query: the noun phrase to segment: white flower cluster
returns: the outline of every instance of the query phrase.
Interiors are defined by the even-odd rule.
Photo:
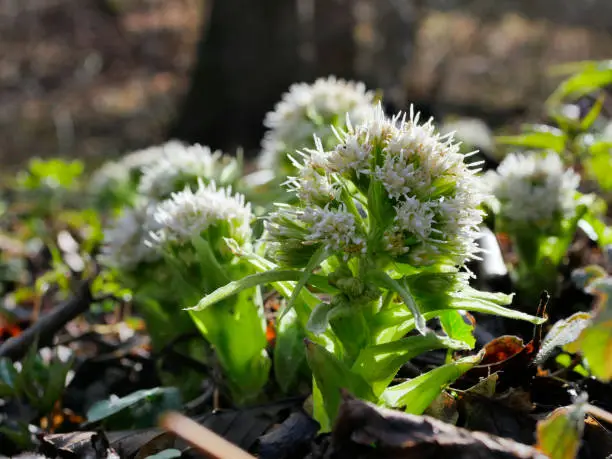
[[[475,148],[483,150],[492,153],[494,149],[493,133],[484,121],[476,118],[461,118],[456,120],[446,122],[440,129],[442,133],[454,133],[454,137],[462,142],[463,149],[468,151]]]
[[[178,243],[180,245],[187,243],[194,237],[200,235],[213,227],[223,227],[221,236],[235,239],[239,243],[245,243],[250,239],[251,233],[250,223],[253,217],[250,204],[246,203],[243,194],[232,194],[231,188],[217,188],[214,181],[206,185],[200,178],[198,182],[198,188],[194,190],[187,187],[183,191],[172,193],[170,198],[158,205],[154,214],[154,218],[160,228],[151,233],[151,245],[162,248],[170,244]]]
[[[213,152],[206,146],[197,145],[188,146],[175,143],[168,145],[159,152],[157,159],[142,167],[143,174],[138,187],[140,193],[151,198],[158,199],[167,197],[174,191],[188,185],[196,184],[199,178],[209,181],[213,179],[222,180],[222,168],[234,160],[225,156],[219,151]]]
[[[542,154],[535,153],[515,154],[509,154],[498,167],[496,172],[492,171],[485,174],[484,178],[492,193],[499,203],[499,214],[505,220],[512,223],[534,225],[544,228],[551,224],[555,219],[569,217],[574,214],[576,207],[575,195],[581,178],[573,170],[565,168],[559,155],[553,152]]]
[[[133,208],[125,208],[119,218],[115,220],[111,227],[104,229],[104,243],[101,254],[98,259],[104,265],[128,272],[133,270],[141,263],[153,262],[159,258],[159,254],[146,243],[150,231],[156,231],[159,227],[153,217],[155,205],[140,202]]]
[[[383,224],[382,248],[391,255],[416,266],[429,264],[442,257],[461,266],[478,251],[475,241],[483,215],[479,207],[485,195],[474,170],[465,161],[451,135],[440,136],[430,121],[419,125],[419,115],[412,112],[408,120],[403,113],[388,119],[379,105],[367,120],[353,126],[349,121],[347,132],[338,133],[339,145],[327,152],[319,141],[315,150],[306,150],[298,175],[288,182],[300,199],[303,210],[295,213],[296,218],[311,232],[305,238],[308,243],[318,242],[327,248],[347,254],[359,253],[370,250],[366,244],[368,228]],[[284,235],[278,225],[287,220],[287,209],[282,209],[269,220],[270,234],[285,236],[295,233],[287,227]],[[345,201],[348,193],[352,202]],[[372,190],[379,190],[376,195],[372,195]],[[367,208],[371,205],[382,208]]]
[[[155,162],[168,151],[172,151],[184,147],[183,143],[177,140],[171,140],[162,144],[148,147],[144,149],[132,152],[123,157],[120,162],[126,168],[131,171],[140,171],[143,167]]]
[[[312,241],[316,242],[323,241],[326,250],[336,252],[343,252],[347,247],[358,248],[360,251],[365,249],[365,241],[357,234],[355,218],[351,213],[347,212],[343,206],[337,209],[313,207],[306,208],[300,216],[301,221],[309,225],[310,232],[306,237],[306,241]]]
[[[109,161],[104,164],[98,169],[92,175],[89,187],[92,193],[99,194],[111,189],[123,186],[125,184],[129,183],[130,179],[130,171],[119,162]]]
[[[181,142],[173,140],[163,144],[136,151],[128,154],[117,161],[108,161],[93,173],[90,188],[93,193],[97,194],[129,182],[135,176],[139,177],[142,173],[143,168],[156,163],[170,152],[179,150],[185,148]]]
[[[266,115],[264,125],[268,129],[262,142],[262,152],[259,158],[259,166],[263,169],[278,169],[279,166],[292,168],[286,154],[293,154],[298,149],[313,145],[313,135],[325,140],[335,139],[330,126],[343,124],[347,114],[356,122],[364,120],[372,109],[374,94],[368,91],[363,83],[342,80],[331,77],[317,79],[313,84],[299,83],[293,84],[277,104],[274,110]]]

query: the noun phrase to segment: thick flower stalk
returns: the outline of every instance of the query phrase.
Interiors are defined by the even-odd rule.
[[[528,152],[523,154],[510,154],[502,161],[497,170],[486,173],[484,180],[495,198],[489,203],[495,214],[495,231],[507,233],[511,239],[518,257],[517,265],[513,275],[519,291],[533,301],[543,289],[556,291],[557,270],[573,238],[578,222],[586,210],[582,196],[577,190],[581,178],[571,169],[566,169],[560,157],[554,152],[542,153]]]
[[[114,271],[123,286],[129,288],[134,296],[134,302],[145,321],[154,349],[160,350],[181,335],[195,332],[193,322],[181,312],[174,293],[167,287],[172,281],[171,272],[158,251],[148,243],[150,232],[158,230],[160,226],[154,218],[156,204],[139,198],[133,208],[123,208],[118,216],[104,231],[104,242],[98,260],[101,265]]]
[[[228,245],[228,240],[244,249],[250,247],[252,214],[250,206],[241,194],[233,194],[230,188],[217,188],[214,181],[206,185],[201,178],[196,189],[186,187],[183,191],[172,193],[170,198],[158,205],[153,217],[160,228],[150,233],[149,244],[161,253],[176,275],[173,292],[184,307],[192,306],[202,295],[208,293],[233,280],[242,278],[252,273],[251,266],[238,260]],[[267,381],[270,363],[265,349],[267,345],[265,320],[263,312],[263,304],[258,288],[251,288],[204,311],[189,311],[194,323],[213,348],[235,402],[240,403],[256,398]]]
[[[332,147],[337,141],[331,128],[343,126],[347,113],[354,122],[360,122],[368,116],[373,107],[374,94],[368,91],[363,83],[341,80],[332,76],[327,78],[319,78],[313,84],[301,83],[293,84],[271,112],[266,115],[264,125],[268,129],[262,142],[262,151],[259,160],[260,169],[268,169],[276,171],[279,176],[291,175],[295,169],[288,155],[306,147],[314,147],[313,135],[317,136],[326,147]]]
[[[537,319],[503,307],[511,298],[505,295],[479,292],[467,286],[467,274],[461,270],[467,261],[477,256],[478,248],[475,242],[483,216],[480,206],[485,195],[473,169],[467,165],[452,137],[438,135],[431,121],[420,123],[418,114],[402,114],[388,119],[379,105],[368,119],[337,132],[337,145],[329,150],[318,140],[315,148],[303,150],[293,161],[298,174],[287,182],[296,199],[293,205],[282,204],[267,220],[265,238],[271,263],[256,262],[262,273],[220,289],[202,300],[196,308],[203,309],[253,283],[295,280],[286,310],[294,310],[308,334],[307,356],[314,378],[315,416],[326,429],[336,413],[341,386],[370,401],[401,407],[415,389],[416,385],[387,389],[400,366],[423,351],[436,348],[465,349],[474,344],[471,328],[461,320],[460,310],[471,310],[531,320]],[[451,363],[451,376],[433,383],[441,389],[477,361]],[[449,336],[436,336],[426,325],[426,319],[439,318]],[[312,290],[326,293],[312,308]],[[404,337],[415,328],[420,334]],[[430,380],[424,374],[423,385]]]

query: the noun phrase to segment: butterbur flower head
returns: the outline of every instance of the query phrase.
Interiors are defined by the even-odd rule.
[[[259,161],[259,168],[277,170],[286,175],[296,171],[288,156],[305,147],[314,147],[313,135],[317,136],[327,148],[338,142],[333,134],[331,126],[340,126],[344,121],[347,113],[354,122],[360,122],[367,117],[373,106],[374,93],[367,91],[363,83],[342,80],[331,77],[317,79],[313,84],[299,83],[292,85],[287,93],[283,94],[282,99],[276,106],[274,110],[266,115],[264,125],[268,129],[262,142],[262,151]]]
[[[452,135],[442,136],[436,132],[431,120],[420,124],[418,114],[411,113],[409,117],[401,113],[392,118],[386,117],[380,105],[371,114],[370,118],[355,124],[348,121],[346,131],[337,131],[338,145],[327,151],[319,141],[314,149],[306,149],[301,155],[301,161],[296,161],[298,173],[287,182],[299,199],[297,206],[279,208],[268,221],[267,227],[273,253],[284,262],[291,258],[289,253],[297,247],[301,247],[300,260],[307,258],[306,247],[313,251],[321,247],[345,259],[366,254],[378,259],[390,259],[417,267],[439,262],[461,266],[477,252],[475,241],[483,215],[480,206],[485,194],[472,164],[468,165]]]
[[[509,225],[516,227],[536,228],[546,232],[552,229],[563,219],[572,217],[576,210],[577,203],[576,194],[580,178],[573,170],[565,168],[559,155],[553,152],[541,154],[536,153],[510,154],[504,159],[495,172],[491,171],[485,175],[484,179],[498,203],[498,213],[500,218]]]
[[[131,179],[130,172],[121,162],[109,161],[104,164],[92,174],[89,189],[94,195],[99,195],[111,192],[119,188],[129,187]]]
[[[159,249],[174,251],[190,244],[194,238],[200,237],[216,248],[226,247],[223,238],[231,238],[241,245],[247,244],[251,237],[251,228],[250,224],[253,217],[250,204],[246,203],[243,194],[232,194],[231,188],[217,187],[214,181],[206,184],[200,179],[196,190],[186,187],[183,191],[172,193],[170,198],[158,205],[154,214],[155,221],[159,225],[159,229],[150,234],[150,245]]]
[[[160,255],[146,243],[150,231],[156,230],[158,226],[153,217],[155,204],[140,202],[133,208],[125,208],[118,218],[114,221],[112,225],[104,230],[104,242],[99,259],[102,264],[126,272],[132,272],[144,263],[150,263],[156,261]]]
[[[136,182],[138,182],[143,172],[143,168],[158,161],[162,157],[169,151],[173,151],[183,147],[183,143],[176,140],[171,140],[162,144],[148,147],[144,149],[132,152],[124,156],[118,163],[127,170],[131,177]]]
[[[197,145],[187,146],[176,142],[167,144],[159,151],[155,160],[142,167],[143,174],[139,184],[138,191],[142,194],[151,198],[160,200],[169,197],[172,192],[181,190],[186,186],[197,186],[199,178],[207,183],[214,178],[221,185],[229,184],[235,178],[238,171],[236,160],[224,155],[220,151],[213,152],[206,146]]]
[[[136,188],[145,169],[151,167],[170,155],[186,148],[181,142],[173,140],[160,145],[152,146],[145,149],[132,152],[115,161],[111,161],[107,162],[94,172],[90,184],[90,191],[96,195],[108,192],[112,192],[119,187],[132,186]]]

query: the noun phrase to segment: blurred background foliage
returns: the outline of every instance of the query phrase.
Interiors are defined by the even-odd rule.
[[[331,74],[365,81],[370,88],[383,91],[386,103],[399,110],[414,101],[425,113],[448,119],[457,116],[480,118],[493,128],[513,132],[519,119],[543,117],[541,105],[561,79],[551,70],[555,65],[575,61],[608,58],[612,43],[612,3],[607,0],[495,0],[115,0],[0,0],[0,163],[5,171],[35,156],[81,158],[94,165],[125,152],[156,144],[171,137],[232,151],[242,145],[248,158],[257,154],[263,130],[262,119],[292,82]]]

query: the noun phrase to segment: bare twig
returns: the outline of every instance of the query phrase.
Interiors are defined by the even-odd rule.
[[[3,343],[0,347],[0,357],[7,357],[13,361],[18,360],[26,354],[31,345],[35,342],[41,347],[49,343],[55,334],[68,322],[87,310],[91,306],[92,300],[89,281],[84,281],[78,288],[75,296],[64,303],[56,307],[53,311],[39,319],[19,336],[11,338]]]
[[[591,415],[599,419],[608,423],[612,424],[612,413],[611,413],[591,404],[586,404],[585,411]]]
[[[205,456],[214,459],[255,459],[255,457],[234,445],[205,427],[185,416],[176,412],[169,412],[163,416],[160,423],[163,428],[179,436],[199,450],[203,452]]]

